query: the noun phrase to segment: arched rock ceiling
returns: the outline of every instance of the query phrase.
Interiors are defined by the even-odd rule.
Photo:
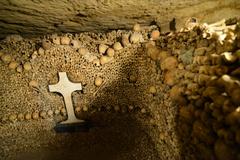
[[[197,17],[202,22],[213,22],[221,19],[240,15],[240,0],[159,0],[60,0],[0,0],[0,37],[3,37],[9,34],[20,34],[24,36],[32,36],[41,34],[65,32],[100,31],[104,31],[114,29],[130,29],[134,23],[139,23],[143,25],[148,25],[154,21],[164,29],[168,28],[169,21],[175,17],[177,22],[177,28],[180,28],[188,17]]]

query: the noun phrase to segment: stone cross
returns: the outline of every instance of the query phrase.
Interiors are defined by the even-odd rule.
[[[49,91],[52,92],[57,92],[61,94],[64,98],[65,105],[67,113],[68,119],[65,121],[59,123],[63,124],[78,123],[84,122],[84,120],[77,119],[75,115],[73,105],[71,93],[77,90],[82,90],[82,86],[81,83],[72,83],[68,78],[66,72],[59,72],[59,81],[58,83],[53,85],[49,85]]]

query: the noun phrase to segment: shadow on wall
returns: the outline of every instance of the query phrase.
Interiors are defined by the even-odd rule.
[[[153,142],[151,138],[146,132],[150,128],[147,126],[140,123],[135,114],[137,109],[131,113],[126,112],[126,113],[115,112],[113,108],[116,105],[127,107],[127,102],[134,102],[136,106],[142,106],[143,104],[139,98],[136,102],[136,97],[142,97],[137,93],[141,93],[141,88],[135,86],[122,80],[111,83],[101,91],[101,95],[93,100],[91,106],[100,108],[104,111],[92,113],[88,115],[85,115],[86,119],[94,123],[100,125],[90,129],[89,132],[73,133],[57,133],[55,143],[59,146],[57,149],[54,143],[45,148],[40,149],[38,152],[21,154],[20,159],[32,159],[36,160],[40,159],[49,160],[60,160],[64,159],[69,160],[133,160],[137,159],[146,160],[157,160],[161,159],[158,154],[155,147],[155,142]],[[133,70],[132,65],[127,64],[121,71],[122,76],[125,77]],[[102,109],[109,105],[112,107],[112,112]]]
[[[159,160],[163,159],[157,149],[156,145],[158,145],[148,133],[153,132],[151,125],[144,125],[139,121],[139,117],[136,113],[141,109],[137,108],[129,113],[119,113],[123,110],[127,110],[127,106],[130,104],[134,104],[134,106],[144,106],[144,100],[143,89],[141,86],[137,86],[129,82],[126,78],[133,72],[138,72],[139,66],[135,64],[139,62],[135,62],[133,63],[125,63],[120,72],[121,77],[118,81],[114,81],[106,87],[101,90],[101,94],[94,99],[91,104],[92,108],[99,109],[99,108],[103,111],[99,112],[90,113],[86,115],[82,115],[80,116],[98,125],[90,129],[89,132],[67,133],[57,133],[53,143],[49,143],[47,147],[39,149],[37,152],[21,153],[17,159],[22,160],[30,159],[39,160],[117,160]],[[181,159],[185,159],[185,156],[188,152],[189,146],[187,141],[182,142],[183,137],[187,136],[184,131],[180,131],[177,126],[173,132],[177,132],[180,149]],[[167,147],[162,150],[166,150],[169,148],[175,148],[166,142],[160,146]],[[121,110],[116,113],[113,107],[117,105],[121,106]],[[106,110],[106,106],[111,106],[111,110]],[[145,118],[152,115],[148,115],[141,118]],[[179,159],[179,157],[173,157],[173,159]],[[175,117],[177,122],[179,117]],[[171,154],[171,151],[166,151],[170,154]],[[177,125],[181,126],[181,122]],[[163,112],[167,114],[167,111]]]

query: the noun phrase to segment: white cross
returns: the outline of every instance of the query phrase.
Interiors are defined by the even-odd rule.
[[[57,92],[61,94],[64,98],[65,105],[68,117],[69,118],[65,121],[62,121],[61,124],[78,123],[84,122],[84,120],[77,119],[75,115],[72,101],[72,97],[71,96],[72,92],[76,91],[77,90],[82,90],[82,86],[81,83],[72,83],[68,78],[66,72],[59,72],[59,81],[57,84],[53,85],[49,85],[49,91],[52,92]]]

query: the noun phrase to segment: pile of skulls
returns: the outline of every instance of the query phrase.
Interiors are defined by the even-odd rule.
[[[240,144],[240,37],[239,26],[235,25],[227,26],[224,21],[211,25],[205,25],[206,27],[202,31],[198,31],[202,33],[202,40],[207,42],[205,48],[194,48],[192,59],[185,68],[181,82],[174,86],[171,90],[172,99],[178,101],[181,106],[179,110],[179,131],[188,143],[190,142],[202,154],[198,156],[203,159],[236,159],[240,158],[240,152],[239,148]],[[180,60],[184,60],[184,52],[178,56]],[[199,44],[197,41],[197,47]]]
[[[197,152],[202,154],[195,154],[198,159],[218,159],[222,160],[231,159],[240,159],[240,26],[238,21],[232,22],[223,20],[210,25],[204,24],[192,23],[190,27],[175,33],[171,33],[166,36],[162,36],[155,42],[148,42],[146,45],[146,51],[150,58],[156,62],[160,68],[163,81],[169,89],[169,96],[172,102],[176,104],[179,108],[177,123],[178,123],[178,133],[184,147],[184,144],[188,150],[190,146]]]

